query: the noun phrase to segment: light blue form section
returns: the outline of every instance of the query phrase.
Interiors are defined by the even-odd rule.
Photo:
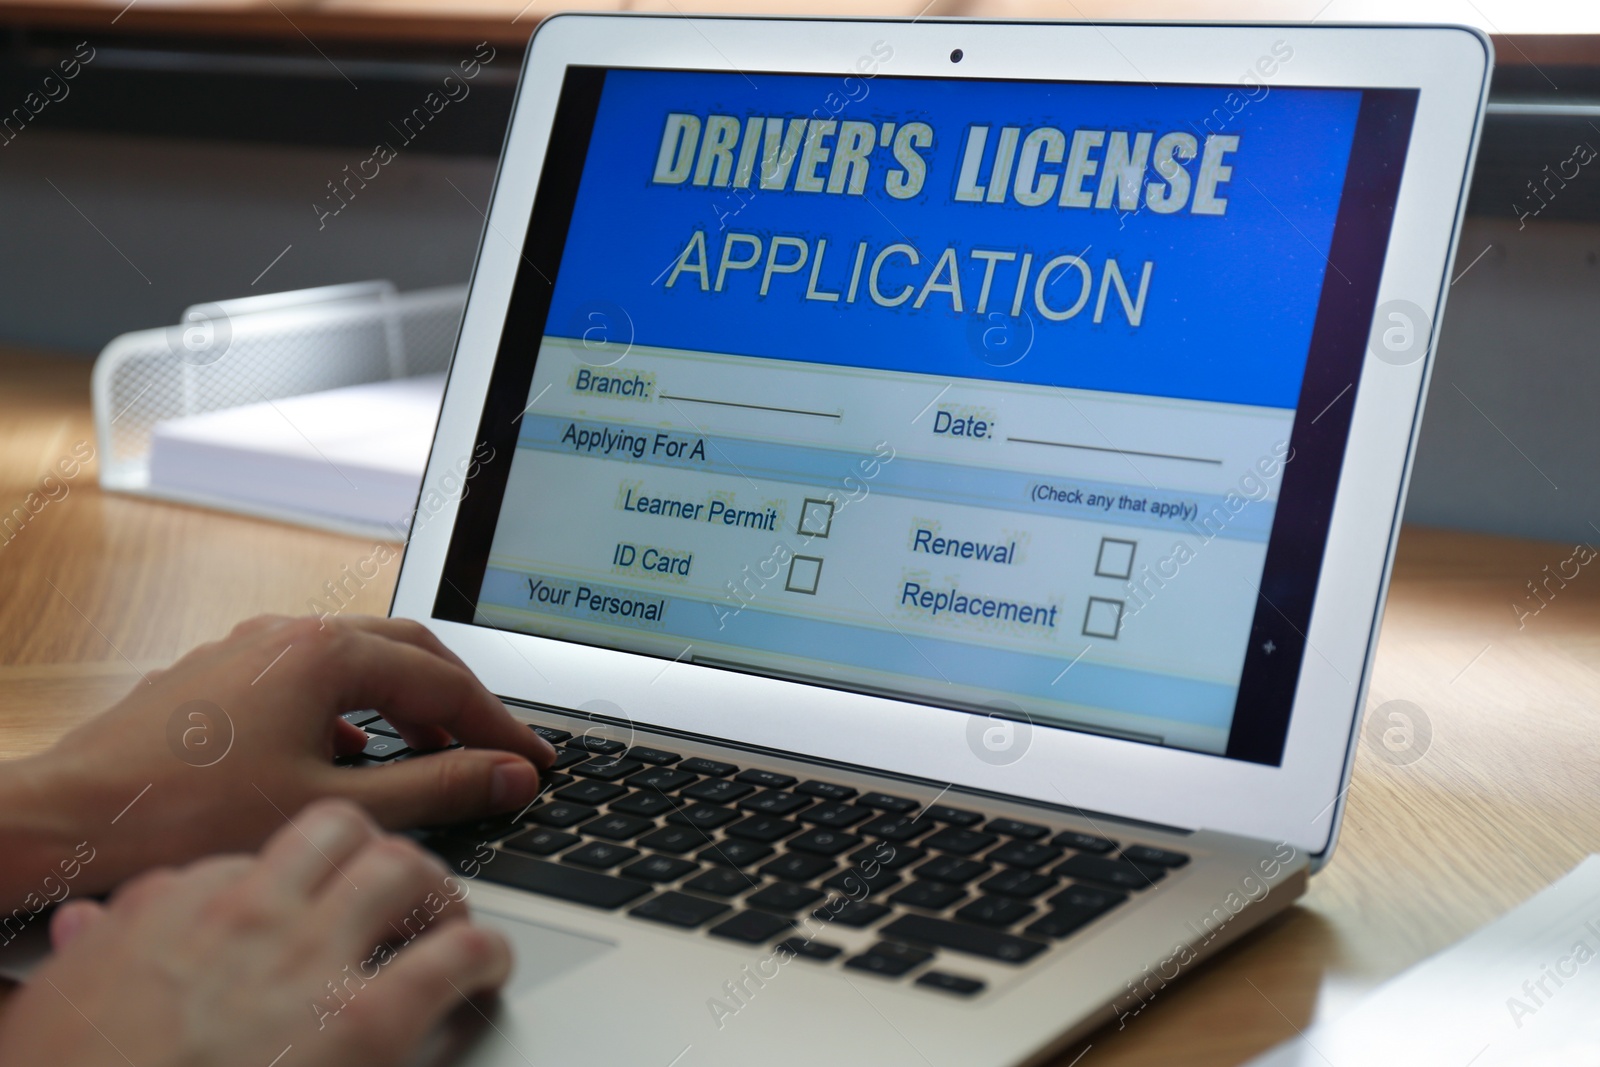
[[[1133,527],[1190,533],[1209,541],[1213,536],[1265,544],[1275,511],[1275,500],[1256,501],[1232,514],[1221,495],[1151,489],[1135,485],[1011,471],[896,456],[871,479],[871,492],[929,501]],[[861,481],[860,460],[877,458],[867,453],[705,434],[704,458],[693,457],[688,449],[676,457],[652,448],[658,434],[675,441],[698,440],[703,436],[691,432],[528,413],[522,417],[518,448],[608,459],[623,462],[811,486],[847,493],[845,478]],[[1125,497],[1184,507],[1172,519],[1113,507],[1109,509],[1033,498],[1041,484],[1116,498]],[[630,451],[580,451],[563,439],[571,428],[577,432],[625,434],[644,439],[647,446],[637,459]]]
[[[639,600],[667,601],[660,625],[635,626],[628,620],[550,609],[529,603],[529,579],[565,586],[602,584],[489,567],[479,602],[515,610],[674,636],[690,643],[714,643],[805,658],[824,663],[1003,691],[1026,696],[1226,730],[1231,722],[1237,694],[1236,686],[1081,661],[1063,675],[1073,657],[1041,655],[986,647],[943,638],[905,635],[889,630],[747,608],[735,613],[726,605],[644,589],[633,590]]]

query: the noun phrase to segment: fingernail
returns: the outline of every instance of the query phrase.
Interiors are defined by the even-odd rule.
[[[527,803],[535,796],[538,786],[537,772],[533,766],[525,761],[519,759],[503,761],[495,765],[491,773],[491,803],[499,811]]]

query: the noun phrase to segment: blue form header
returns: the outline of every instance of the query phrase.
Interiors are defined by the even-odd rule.
[[[1080,84],[618,70],[606,77],[546,330],[549,335],[926,374],[1288,408],[1297,401],[1360,102],[1359,90],[1216,87]]]

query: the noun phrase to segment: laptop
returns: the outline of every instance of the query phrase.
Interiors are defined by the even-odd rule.
[[[529,46],[392,614],[423,621],[562,755],[536,804],[426,837],[468,884],[474,913],[507,932],[519,952],[513,979],[464,1057],[478,1065],[1017,1064],[1047,1060],[1098,1027],[1125,1027],[1209,956],[1292,903],[1334,846],[1491,63],[1489,41],[1471,29],[581,16],[548,19]]]

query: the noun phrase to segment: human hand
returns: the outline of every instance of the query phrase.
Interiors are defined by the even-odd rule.
[[[14,862],[0,876],[0,901],[8,907],[82,841],[93,851],[71,888],[80,895],[104,891],[141,870],[223,851],[254,850],[294,812],[318,797],[344,797],[361,805],[387,828],[454,821],[524,807],[538,794],[537,766],[548,767],[555,755],[551,746],[517,721],[429,631],[414,621],[358,617],[332,619],[263,617],[244,622],[222,641],[199,647],[138,685],[117,705],[74,730],[43,755],[8,764],[0,831]],[[336,768],[333,757],[361,751],[366,735],[338,717],[345,710],[380,710],[414,749],[437,748],[456,738],[468,747],[371,768]],[[196,728],[208,731],[204,748],[177,741]],[[186,707],[203,708],[202,726],[192,726]]]
[[[291,1064],[295,1067],[371,1067],[403,1063],[443,1017],[465,999],[499,988],[510,972],[510,951],[502,935],[467,921],[466,885],[408,840],[383,835],[360,810],[343,801],[321,801],[274,834],[258,857],[216,856],[180,870],[152,870],[127,884],[105,905],[73,900],[55,913],[51,931],[58,950],[11,999],[0,1019],[0,1063],[117,1067],[207,1067],[224,1064]]]

